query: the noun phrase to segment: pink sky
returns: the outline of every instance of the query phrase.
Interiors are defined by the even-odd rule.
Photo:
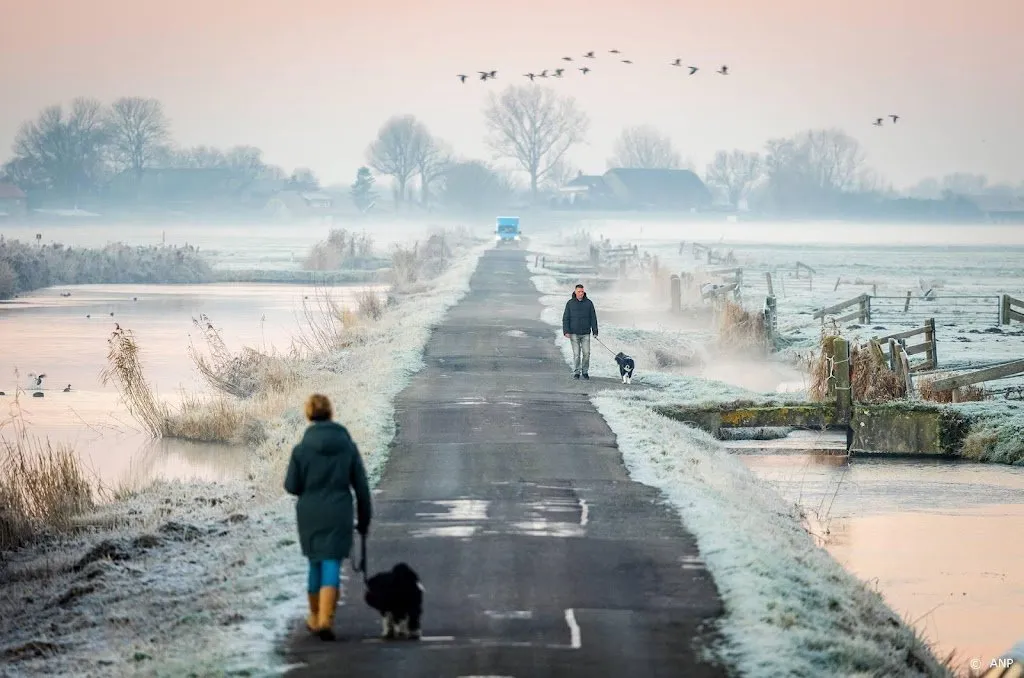
[[[998,181],[1024,181],[1024,38],[1024,4],[1017,0],[824,0],[718,0],[714,2],[564,0],[505,3],[470,0],[384,0],[380,2],[188,0],[160,3],[150,0],[37,0],[8,4],[0,24],[0,156],[5,157],[19,123],[47,105],[85,94],[109,101],[121,95],[153,96],[163,100],[179,144],[252,144],[264,149],[267,160],[285,167],[310,166],[326,182],[350,182],[379,126],[392,113],[413,113],[464,155],[488,158],[481,112],[488,91],[527,82],[522,73],[561,65],[560,56],[618,48],[637,63],[629,67],[600,55],[592,73],[550,83],[577,99],[592,120],[588,143],[571,151],[571,162],[585,171],[601,172],[622,126],[648,123],[663,129],[701,172],[717,149],[760,149],[766,139],[815,127],[839,126],[862,141],[870,164],[901,188],[925,176],[958,171],[983,172]],[[498,68],[498,82],[459,84],[455,73]],[[677,56],[704,69],[693,78],[667,64]],[[893,112],[904,116],[897,126],[874,128],[869,122]],[[723,78],[712,71],[727,62],[734,74]]]

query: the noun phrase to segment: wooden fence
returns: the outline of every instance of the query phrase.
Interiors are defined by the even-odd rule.
[[[1024,301],[1018,299],[1006,294],[1003,294],[1000,306],[1000,324],[1009,325],[1013,321],[1024,322]]]
[[[852,308],[856,310],[836,318],[836,322],[841,323],[855,320],[862,324],[870,323],[872,318],[871,295],[861,294],[856,297],[816,311],[811,315],[815,319],[821,319],[823,325],[826,321],[826,317],[835,315]]]
[[[968,373],[937,379],[930,382],[931,388],[937,392],[950,391],[953,403],[958,401],[958,388],[966,386],[1009,377],[1024,374],[1024,359],[986,368]]]
[[[861,324],[872,323],[915,323],[937,318],[944,321],[966,324],[988,324],[993,326],[1008,323],[1014,320],[1024,322],[1024,303],[1006,295],[953,295],[942,297],[915,298],[909,291],[905,296],[876,296],[865,293],[830,306],[813,311],[812,317],[824,322],[832,316],[838,324],[853,321]]]
[[[921,327],[882,337],[876,337],[871,340],[878,345],[882,357],[888,360],[890,369],[899,372],[901,358],[900,353],[909,361],[910,356],[924,354],[925,361],[914,364],[907,363],[907,371],[914,372],[938,369],[937,344],[934,318],[929,318],[925,324]],[[924,337],[919,343],[907,346],[907,340],[920,336]]]

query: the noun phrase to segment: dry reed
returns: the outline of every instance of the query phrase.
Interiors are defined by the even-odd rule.
[[[107,366],[100,374],[103,385],[113,383],[132,416],[155,438],[163,435],[168,415],[168,409],[165,403],[159,401],[150,385],[146,382],[142,367],[139,347],[131,330],[125,330],[118,325],[108,340]]]
[[[222,336],[207,315],[201,314],[198,319],[193,318],[193,325],[202,333],[210,353],[209,357],[200,354],[190,340],[188,352],[199,372],[209,384],[219,391],[241,398],[248,398],[267,391],[282,392],[291,387],[298,378],[294,365],[283,357],[268,354],[249,347],[244,347],[237,353],[233,353],[227,346]]]
[[[942,391],[934,389],[933,384],[935,378],[919,379],[916,385],[916,390],[922,399],[938,403],[953,403],[953,391],[956,391],[957,402],[971,402],[987,400],[988,396],[983,388],[977,385],[968,385],[951,390]]]
[[[13,550],[48,532],[71,530],[75,525],[75,518],[94,508],[93,490],[79,460],[70,447],[29,435],[21,418],[19,410],[8,423],[7,431],[0,431],[0,552]]]
[[[719,342],[722,347],[732,351],[767,350],[769,342],[764,316],[759,313],[751,313],[735,302],[730,300],[724,300],[718,315],[719,335]]]
[[[905,398],[907,394],[905,381],[884,363],[878,352],[872,350],[870,345],[852,344],[850,348],[850,363],[852,396],[855,402],[868,403],[883,403]],[[809,393],[813,400],[823,401],[834,397],[834,362],[835,358],[834,341],[842,336],[834,322],[831,328],[823,329],[818,352],[808,361],[807,368],[810,376]]]
[[[332,229],[329,233],[327,240],[315,244],[304,262],[304,267],[309,270],[323,271],[338,270],[369,258],[373,257],[373,240],[368,234],[353,234],[344,229]]]

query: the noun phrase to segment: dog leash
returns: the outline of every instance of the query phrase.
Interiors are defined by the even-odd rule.
[[[367,538],[366,534],[360,534],[360,558],[358,564],[355,565],[354,569],[361,574],[365,585],[368,581],[367,568],[367,553],[366,542]]]
[[[613,356],[617,354],[615,352],[600,341],[598,337],[594,336],[594,340],[603,347],[610,352]]]

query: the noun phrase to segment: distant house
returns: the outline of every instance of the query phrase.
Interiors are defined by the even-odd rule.
[[[599,176],[581,174],[561,188],[560,192],[570,205],[630,210],[689,211],[706,209],[712,204],[712,195],[700,178],[690,170],[666,169],[614,168]]]
[[[281,190],[269,198],[265,206],[265,211],[274,218],[282,220],[305,219],[322,217],[329,218],[334,214],[335,200],[333,195],[317,191]]]
[[[602,206],[610,196],[609,192],[602,176],[598,175],[585,175],[580,171],[576,178],[559,188],[563,204],[579,206]]]
[[[23,218],[27,213],[27,196],[20,188],[12,184],[6,183],[0,183],[0,219],[5,220]]]
[[[1024,223],[1024,199],[1020,196],[988,195],[969,196],[968,200],[976,205],[985,217],[992,222],[1001,222]]]

